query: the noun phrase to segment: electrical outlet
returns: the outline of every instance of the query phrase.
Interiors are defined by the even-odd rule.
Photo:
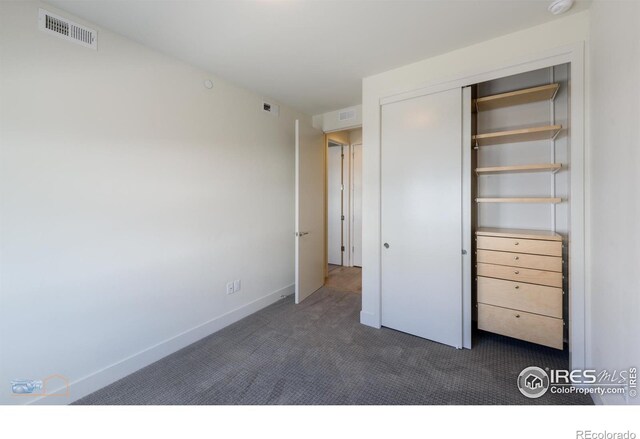
[[[226,293],[227,295],[235,293],[234,292],[234,282],[230,282],[226,284]]]
[[[233,285],[233,289],[235,293],[241,289],[241,281],[239,280],[234,280]]]

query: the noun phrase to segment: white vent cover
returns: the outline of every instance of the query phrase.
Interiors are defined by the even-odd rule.
[[[262,110],[265,112],[277,117],[278,115],[279,117],[279,105],[271,103],[265,100],[263,100],[262,106]]]
[[[354,109],[347,109],[349,110],[344,110],[339,112],[339,121],[345,121],[353,119],[357,118],[356,117],[356,110]]]
[[[84,46],[97,50],[97,31],[78,24],[43,9],[39,9],[39,28],[43,31]]]

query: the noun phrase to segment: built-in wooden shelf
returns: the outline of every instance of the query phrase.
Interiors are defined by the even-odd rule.
[[[549,240],[562,241],[562,236],[555,232],[550,231],[538,230],[512,229],[500,228],[479,228],[476,232],[476,236],[496,236],[508,238],[525,239],[534,239]]]
[[[479,98],[475,100],[475,106],[477,111],[491,110],[492,109],[546,100],[553,100],[555,97],[559,88],[559,83],[545,85],[489,96]]]
[[[499,198],[476,198],[476,203],[550,203],[554,204],[559,203],[563,200],[561,198],[549,197],[501,197]]]
[[[561,169],[562,165],[557,163],[550,163],[546,164],[519,165],[509,166],[475,168],[478,175],[482,175],[506,173],[521,173],[542,172],[549,171],[555,173]]]
[[[562,125],[548,125],[546,126],[542,126],[520,129],[480,134],[474,135],[472,138],[476,147],[489,145],[509,143],[542,140],[555,138],[562,128]]]

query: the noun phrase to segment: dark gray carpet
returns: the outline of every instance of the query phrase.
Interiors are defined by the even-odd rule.
[[[592,404],[588,396],[547,394],[536,400],[526,399],[516,388],[516,377],[523,368],[533,365],[554,368],[566,368],[569,360],[566,353],[487,333],[476,333],[473,350],[460,350],[385,328],[379,330],[359,324],[360,298],[360,269],[341,267],[333,271],[328,284],[299,305],[295,306],[291,296],[108,386],[80,400],[75,404],[426,404]]]

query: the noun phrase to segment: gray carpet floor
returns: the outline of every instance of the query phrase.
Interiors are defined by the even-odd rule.
[[[547,394],[536,400],[526,399],[516,388],[516,377],[524,367],[533,365],[552,368],[567,368],[568,353],[480,331],[474,335],[473,350],[459,350],[387,328],[375,329],[360,324],[360,269],[341,267],[332,271],[327,285],[299,305],[295,305],[292,297],[288,297],[226,328],[79,400],[75,404],[212,404],[341,404],[378,405],[409,404],[424,405],[447,404],[592,404],[588,396]]]

